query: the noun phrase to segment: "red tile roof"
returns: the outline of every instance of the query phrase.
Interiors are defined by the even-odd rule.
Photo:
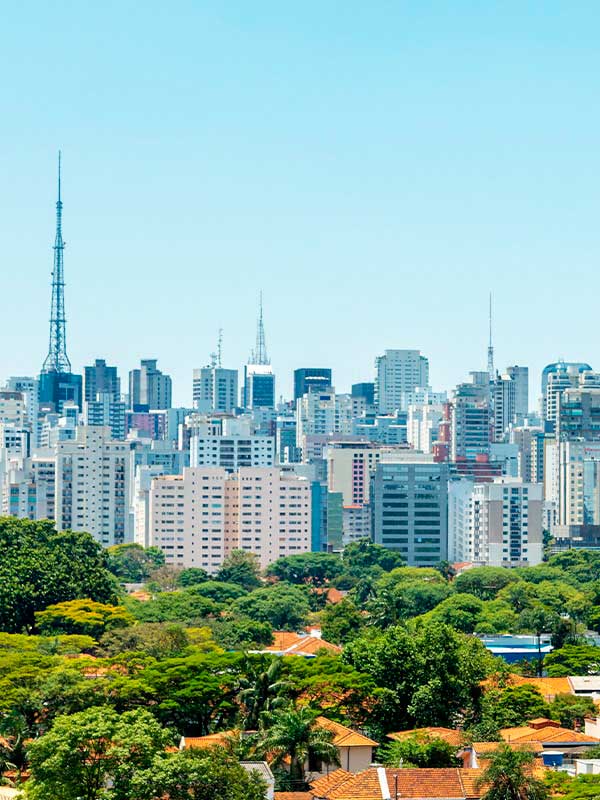
[[[314,797],[326,800],[380,800],[394,796],[397,788],[398,797],[403,799],[420,800],[478,800],[485,790],[477,788],[477,782],[481,775],[481,770],[452,768],[444,769],[405,769],[371,768],[340,782],[337,787],[326,789],[323,794],[323,787],[316,782],[311,786]]]

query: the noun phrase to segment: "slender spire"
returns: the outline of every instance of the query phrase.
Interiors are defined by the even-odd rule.
[[[489,339],[487,355],[487,369],[490,381],[493,381],[495,377],[494,368],[494,352],[492,336],[492,294],[490,291],[489,298]]]
[[[49,351],[42,368],[43,372],[71,373],[71,365],[66,350],[66,321],[64,305],[64,244],[62,236],[62,215],[61,182],[61,151],[58,155],[58,193],[56,205],[56,228],[52,277],[51,315],[50,322]]]
[[[217,364],[218,368],[222,368],[222,357],[223,335],[223,330],[224,329],[220,328],[218,337],[217,358]]]
[[[262,289],[259,298],[259,314],[257,326],[257,332],[255,349],[251,352],[250,363],[257,365],[266,365],[270,364],[267,354],[266,345],[263,316],[263,300]]]

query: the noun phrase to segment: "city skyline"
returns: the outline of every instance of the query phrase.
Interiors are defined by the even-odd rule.
[[[340,391],[372,376],[374,357],[386,347],[416,347],[429,356],[434,388],[455,386],[469,369],[485,368],[488,291],[494,292],[496,364],[527,363],[533,377],[558,356],[595,363],[593,315],[571,313],[585,286],[596,290],[595,264],[600,246],[595,218],[596,130],[593,77],[598,58],[592,34],[598,11],[576,3],[567,15],[556,2],[539,12],[516,4],[455,15],[438,5],[427,10],[352,7],[342,20],[330,10],[307,6],[301,14],[268,5],[249,14],[234,8],[186,8],[171,16],[157,6],[143,19],[123,9],[117,34],[101,11],[81,8],[68,17],[36,4],[40,24],[31,30],[22,11],[14,6],[6,16],[6,73],[17,76],[7,92],[3,177],[12,194],[4,216],[7,229],[5,291],[14,301],[5,310],[3,376],[36,370],[47,327],[55,152],[64,149],[65,258],[70,354],[75,370],[101,356],[124,372],[141,358],[156,357],[173,376],[177,403],[186,401],[191,370],[207,362],[222,326],[226,366],[243,366],[254,334],[258,292],[264,290],[267,343],[272,362],[289,397],[294,365],[332,365]],[[557,326],[548,311],[561,299],[569,325]],[[150,42],[165,47],[158,69]],[[31,316],[13,347],[25,307]],[[68,67],[73,58],[83,65],[81,78]],[[55,57],[66,46],[70,59]]]

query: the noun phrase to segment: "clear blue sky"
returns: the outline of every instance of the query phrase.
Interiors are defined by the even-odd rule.
[[[242,366],[253,343],[259,288],[264,291],[267,344],[282,392],[289,393],[294,366],[331,365],[338,390],[347,390],[352,381],[373,379],[373,357],[387,348],[419,347],[430,359],[433,387],[449,388],[471,369],[485,368],[488,290],[494,291],[497,364],[529,364],[537,395],[540,367],[560,356],[600,366],[598,352],[600,117],[600,5],[594,1],[418,2],[238,2],[58,2],[5,3],[0,34],[2,230],[0,376],[37,373],[46,353],[54,215],[56,150],[63,148],[65,256],[69,354],[76,370],[97,356],[118,364],[124,374],[142,357],[154,357],[174,377],[176,402],[190,403],[192,367],[205,364],[223,326],[225,366]]]

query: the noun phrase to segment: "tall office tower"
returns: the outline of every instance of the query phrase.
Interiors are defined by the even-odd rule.
[[[55,447],[56,461],[56,522],[59,530],[88,531],[101,545],[110,546],[131,541],[129,506],[128,502],[130,475],[129,443],[112,441],[109,428],[78,426],[75,440],[57,442]]]
[[[430,454],[433,450],[433,443],[438,440],[439,427],[444,415],[444,408],[442,404],[412,404],[408,406],[407,419],[407,440],[414,450]]]
[[[94,365],[84,367],[84,372],[83,395],[85,401],[95,401],[98,394],[109,395],[115,403],[121,400],[121,391],[120,380],[115,366],[107,366],[105,359],[96,359]]]
[[[212,418],[193,413],[188,419],[186,423],[191,430],[190,445],[190,463],[191,467],[218,466],[232,472],[242,467],[273,466],[275,459],[275,441],[273,436],[255,435],[251,421],[243,418],[223,417]]]
[[[528,367],[513,365],[507,367],[506,374],[514,381],[515,387],[515,394],[514,411],[517,424],[522,424],[524,419],[529,415],[529,372]]]
[[[193,370],[193,401],[194,409],[203,413],[213,413],[217,412],[230,413],[238,406],[238,374],[237,370],[223,368],[214,364]]]
[[[600,441],[600,388],[567,388],[559,395],[558,414],[556,429],[557,436],[561,441],[579,439],[586,441]],[[581,373],[585,375],[590,373]]]
[[[168,564],[189,567],[200,567],[211,573],[215,573],[232,550],[239,549],[256,554],[262,569],[282,556],[311,551],[311,481],[271,468],[242,468],[233,475],[218,467],[185,468],[182,476],[155,477],[151,483],[149,510],[150,517],[148,543],[162,548]]]
[[[110,392],[105,393],[97,392],[95,400],[84,401],[84,410],[83,414],[84,424],[92,426],[110,427],[112,439],[119,440],[125,439],[126,433],[126,403],[118,398],[115,399],[114,394]]]
[[[326,390],[332,386],[332,370],[328,368],[323,368],[308,367],[304,368],[299,368],[294,370],[294,400],[297,400],[310,391],[317,391]]]
[[[353,384],[351,388],[351,396],[357,398],[364,397],[367,406],[373,406],[375,402],[375,382],[363,382],[359,383]]]
[[[142,359],[140,368],[129,371],[129,380],[130,408],[134,411],[162,410],[171,408],[172,400],[172,384],[171,377],[157,369],[157,359]]]
[[[502,375],[497,374],[491,385],[492,422],[493,426],[492,433],[494,442],[501,442],[505,441],[509,426],[514,422],[515,416],[515,390],[516,386],[514,381],[508,374]]]
[[[402,408],[402,399],[403,393],[411,392],[418,387],[427,387],[429,383],[429,361],[417,350],[386,350],[384,355],[376,358],[375,400],[379,413],[391,413]]]
[[[457,385],[450,407],[450,457],[453,462],[459,459],[475,459],[478,455],[489,453],[490,435],[490,390],[487,372],[471,372],[471,383],[465,383]]]
[[[432,566],[447,558],[448,530],[447,526],[449,465],[445,463],[434,463],[432,456],[407,452],[401,455],[386,456],[381,459],[375,471],[372,500],[373,510],[374,541],[390,549],[399,551],[410,566]]]
[[[485,483],[475,483],[470,480],[451,481],[449,487],[448,528],[448,557],[450,561],[469,562],[482,566],[513,567],[535,566],[543,560],[542,485],[524,482],[519,478],[501,477]]]
[[[64,243],[62,237],[61,163],[61,156],[59,151],[58,170],[58,197],[56,205],[56,228],[52,277],[52,289],[49,346],[49,350],[43,365],[39,380],[39,403],[61,414],[64,402],[75,402],[81,409],[82,403],[82,380],[80,375],[73,374],[66,349],[66,321],[64,299]]]

